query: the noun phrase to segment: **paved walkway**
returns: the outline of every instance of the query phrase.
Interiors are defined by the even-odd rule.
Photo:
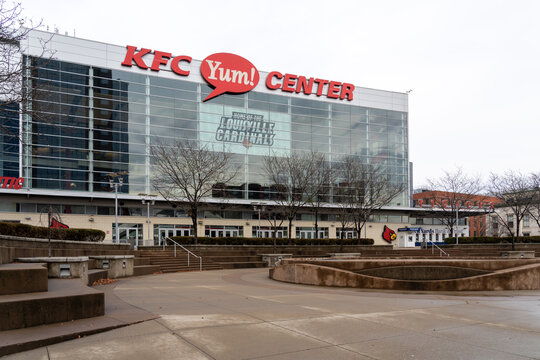
[[[512,292],[490,293],[488,297],[478,293],[466,294],[420,294],[313,287],[275,282],[269,279],[267,269],[245,269],[154,275],[122,280],[114,290],[118,297],[142,309],[158,314],[160,318],[102,333],[6,357],[12,359],[264,359],[430,359],[540,359],[540,292]]]

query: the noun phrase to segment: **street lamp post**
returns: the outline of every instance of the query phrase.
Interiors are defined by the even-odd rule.
[[[457,203],[456,204],[456,222],[455,231],[456,245],[457,245],[459,240],[458,239],[459,235],[458,234],[458,225],[459,217],[458,215],[459,211],[459,207]]]
[[[259,206],[258,209],[258,237],[260,237],[261,231],[261,207],[263,206]]]
[[[147,223],[148,229],[147,234],[148,232],[148,237],[147,241],[150,243],[151,238],[152,240],[151,231],[150,208],[150,205],[154,206],[155,202],[155,197],[158,195],[153,194],[149,194],[141,193],[143,194],[139,194],[139,196],[142,196],[142,205],[146,204],[147,206]],[[137,249],[137,245],[136,244],[135,249]]]
[[[127,174],[127,172],[118,172],[114,173],[108,174],[110,187],[114,188],[115,194],[115,238],[112,243],[119,243],[119,237],[118,214],[118,188],[123,185],[124,180],[123,176]]]
[[[257,237],[260,237],[261,231],[261,211],[263,207],[263,203],[256,202],[252,202],[251,205],[253,205],[254,210],[257,210],[258,212],[258,224]]]
[[[455,225],[453,229],[455,238],[456,240],[456,245],[459,244],[459,239],[458,241],[459,236],[458,234],[459,216],[460,201],[455,201],[456,216],[455,221]]]

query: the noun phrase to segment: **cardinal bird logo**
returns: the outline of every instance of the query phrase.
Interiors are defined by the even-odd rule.
[[[396,233],[385,225],[384,228],[382,235],[382,238],[388,242],[390,242],[389,243],[397,238],[397,237]]]
[[[247,148],[247,149],[253,145],[251,141],[247,138],[249,137],[245,137],[243,142],[243,146]]]

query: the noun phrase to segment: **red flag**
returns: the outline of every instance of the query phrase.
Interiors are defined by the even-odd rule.
[[[69,226],[58,221],[54,218],[53,218],[51,222],[51,228],[58,228],[56,229],[63,228],[69,228]]]

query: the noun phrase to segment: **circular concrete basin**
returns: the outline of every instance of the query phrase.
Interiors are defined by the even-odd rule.
[[[400,280],[412,280],[416,281],[429,280],[446,280],[463,278],[490,273],[490,271],[459,267],[430,265],[430,266],[415,265],[411,266],[398,266],[374,268],[360,270],[355,272],[359,274],[376,277]]]

